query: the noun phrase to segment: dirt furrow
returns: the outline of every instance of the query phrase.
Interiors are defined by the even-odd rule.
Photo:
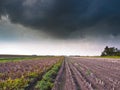
[[[63,90],[63,89],[65,82],[66,77],[65,76],[66,73],[65,68],[65,61],[63,61],[62,65],[59,71],[55,81],[54,86],[52,89],[53,90]]]
[[[104,63],[103,60],[101,65],[102,66],[104,67],[101,67],[98,65],[101,63],[96,60],[97,61],[93,60],[95,61],[91,60],[84,59],[86,60],[82,59],[76,60],[77,64],[78,63],[78,61],[81,67],[86,67],[90,69],[90,71],[92,71],[94,75],[95,73],[96,78],[97,76],[96,81],[96,85],[97,87],[97,83],[101,83],[102,84],[103,82],[103,86],[102,90],[119,90],[120,86],[120,82],[119,84],[120,79],[118,75],[120,74],[117,72],[116,73],[118,74],[112,73],[113,72],[109,69],[107,68],[103,68],[107,65],[106,64],[102,64]]]
[[[90,84],[82,74],[83,73],[79,72],[77,68],[69,61],[69,64],[72,71],[75,76],[76,79],[81,89],[82,90],[94,90],[92,86],[91,87],[91,82]]]
[[[98,89],[102,90],[104,86],[104,82],[93,73],[89,68],[78,63],[74,63],[74,64],[79,72],[81,72],[82,76],[84,76],[84,77],[91,85],[94,89],[100,88]]]
[[[76,87],[72,74],[69,66],[67,60],[65,60],[66,73],[66,77],[65,75],[66,79],[64,89],[65,90],[76,90]]]

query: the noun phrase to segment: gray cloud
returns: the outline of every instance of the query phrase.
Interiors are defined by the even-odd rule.
[[[79,39],[80,38],[84,38],[84,33],[90,32],[88,28],[95,27],[95,32],[93,32],[94,34],[98,33],[101,35],[105,34],[106,35],[111,34],[114,36],[116,36],[120,34],[120,9],[120,5],[119,7],[120,1],[118,0],[0,0],[0,16],[4,15],[8,15],[11,22],[20,24],[24,26],[39,30],[42,30],[47,33],[55,37],[60,38],[71,38],[76,37],[76,38],[80,35]],[[79,35],[76,36],[75,33],[79,31]],[[98,28],[103,27],[100,29]]]

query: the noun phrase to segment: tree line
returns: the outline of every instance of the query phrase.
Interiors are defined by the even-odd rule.
[[[114,47],[110,47],[106,46],[104,49],[104,50],[101,55],[102,56],[120,56],[120,50],[119,49]]]

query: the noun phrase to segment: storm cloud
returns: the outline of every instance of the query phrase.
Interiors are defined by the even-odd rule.
[[[118,0],[0,0],[0,18],[1,16],[5,16],[7,15],[10,21],[15,24],[20,24],[26,27],[33,28],[31,29],[41,30],[57,38],[63,38],[76,37],[76,33],[78,33],[80,37],[80,38],[84,38],[84,34],[87,33],[92,32],[95,34],[99,33],[101,35],[105,34],[106,35],[110,34],[111,35],[115,36],[115,37],[120,34],[120,1]],[[94,29],[89,29],[89,28],[93,28]]]

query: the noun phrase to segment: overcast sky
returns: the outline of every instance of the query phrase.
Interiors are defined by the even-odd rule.
[[[120,48],[120,0],[0,0],[0,54],[24,54],[51,55],[100,55],[103,50],[105,46],[113,46],[119,48]]]

